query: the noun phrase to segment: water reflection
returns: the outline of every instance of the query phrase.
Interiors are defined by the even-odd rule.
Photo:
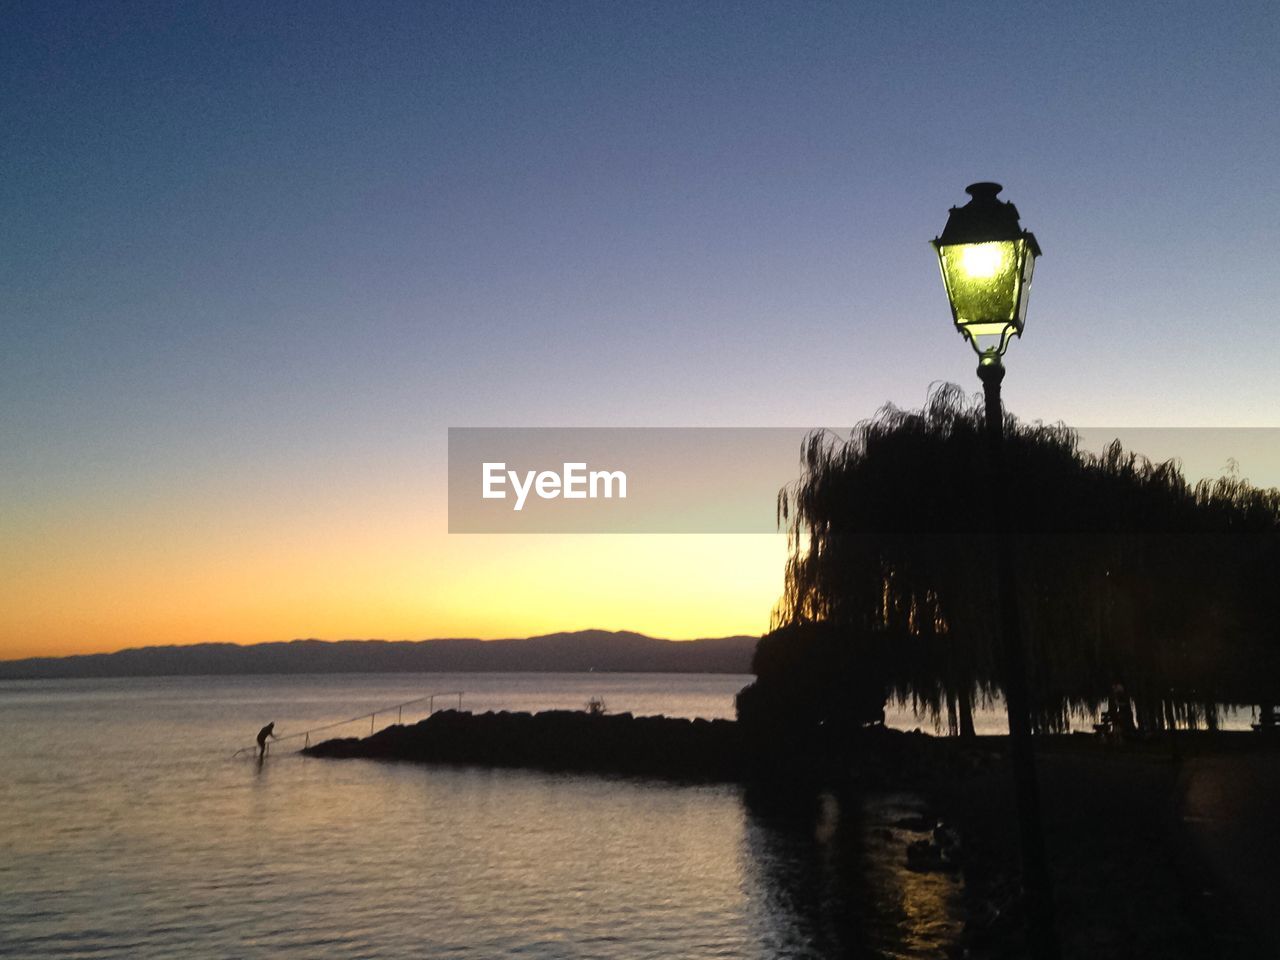
[[[408,699],[398,678],[344,678],[346,700],[333,707],[329,680],[182,678],[89,686],[47,684],[36,694],[0,695],[0,768],[0,956],[303,960],[423,956],[475,960],[734,958],[936,956],[955,924],[954,880],[904,870],[906,833],[892,821],[917,809],[910,798],[865,800],[845,794],[748,792],[729,784],[696,785],[515,770],[306,760],[276,749],[258,766],[253,756],[230,759],[252,717],[269,715],[301,689],[314,691],[297,724],[328,709],[354,716],[379,703]],[[696,700],[667,702],[667,713],[697,713]]]
[[[868,796],[850,792],[780,790],[754,787],[744,791],[744,827],[741,869],[750,922],[765,954],[781,958],[886,957],[937,957],[954,944],[962,925],[958,880],[945,874],[915,872],[906,867],[906,844],[920,837],[898,824],[923,813],[923,803],[909,795]]]

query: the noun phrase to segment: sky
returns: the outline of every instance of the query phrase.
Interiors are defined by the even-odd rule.
[[[1099,427],[1280,427],[1280,274],[1272,262],[1280,215],[1279,6],[1260,3],[378,3],[7,4],[0,66],[0,658],[102,651],[143,644],[357,637],[510,636],[594,626],[677,638],[764,631],[781,588],[785,541],[776,535],[449,535],[446,522],[447,428],[476,426],[848,426],[888,402],[917,407],[938,380],[977,388],[973,354],[954,331],[929,244],[971,181],[998,180],[1042,245],[1025,333],[1006,356],[1005,404],[1020,417]]]

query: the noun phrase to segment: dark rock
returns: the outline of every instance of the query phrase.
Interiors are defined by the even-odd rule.
[[[315,757],[384,759],[640,775],[699,781],[855,782],[869,785],[909,775],[922,766],[917,739],[880,728],[849,736],[789,744],[786,750],[750,739],[741,723],[727,720],[695,720],[558,710],[534,714],[499,712],[478,715],[448,709],[410,726],[391,726],[368,737],[329,740],[302,751]]]
[[[442,711],[410,727],[393,726],[364,739],[330,740],[303,751],[312,756],[341,758],[355,757],[655,775],[704,780],[739,779],[747,766],[737,724],[722,721],[696,724],[684,719],[589,714],[575,711],[548,711],[536,714],[500,712],[477,715],[455,711]]]

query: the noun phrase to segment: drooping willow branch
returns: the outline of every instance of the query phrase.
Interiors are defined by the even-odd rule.
[[[1077,433],[1062,425],[1024,424],[1009,416],[1006,425],[1007,484],[996,490],[989,475],[982,405],[951,384],[934,389],[922,410],[906,411],[888,405],[842,440],[827,433],[811,434],[803,447],[800,479],[778,493],[778,514],[789,540],[784,592],[774,611],[775,627],[815,622],[839,625],[860,642],[874,642],[892,696],[937,717],[998,693],[992,520],[1000,510],[1012,531],[1038,727],[1061,730],[1071,715],[1095,713],[1118,682],[1134,699],[1140,724],[1156,729],[1174,722],[1215,724],[1219,705],[1280,701],[1280,490],[1256,488],[1235,476],[1188,485],[1176,460],[1156,464],[1114,442],[1098,456],[1080,450]]]

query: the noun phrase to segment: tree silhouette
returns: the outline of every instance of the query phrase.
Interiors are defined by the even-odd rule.
[[[774,627],[794,639],[815,624],[842,637],[892,698],[965,733],[971,729],[971,705],[1000,693],[992,512],[1007,510],[1015,554],[1035,725],[1040,730],[1065,730],[1072,715],[1094,715],[1118,681],[1133,699],[1138,726],[1157,730],[1175,722],[1216,725],[1219,705],[1275,702],[1280,675],[1280,491],[1253,487],[1235,476],[1189,485],[1176,461],[1154,463],[1114,442],[1099,456],[1080,451],[1077,433],[1062,425],[1022,424],[1006,413],[1007,487],[995,490],[989,474],[982,405],[950,383],[933,390],[922,410],[904,411],[889,405],[856,427],[847,440],[820,431],[807,437],[800,479],[778,494],[778,515],[790,538],[784,593],[774,611]],[[777,671],[760,675],[760,685],[783,691],[790,681]]]

